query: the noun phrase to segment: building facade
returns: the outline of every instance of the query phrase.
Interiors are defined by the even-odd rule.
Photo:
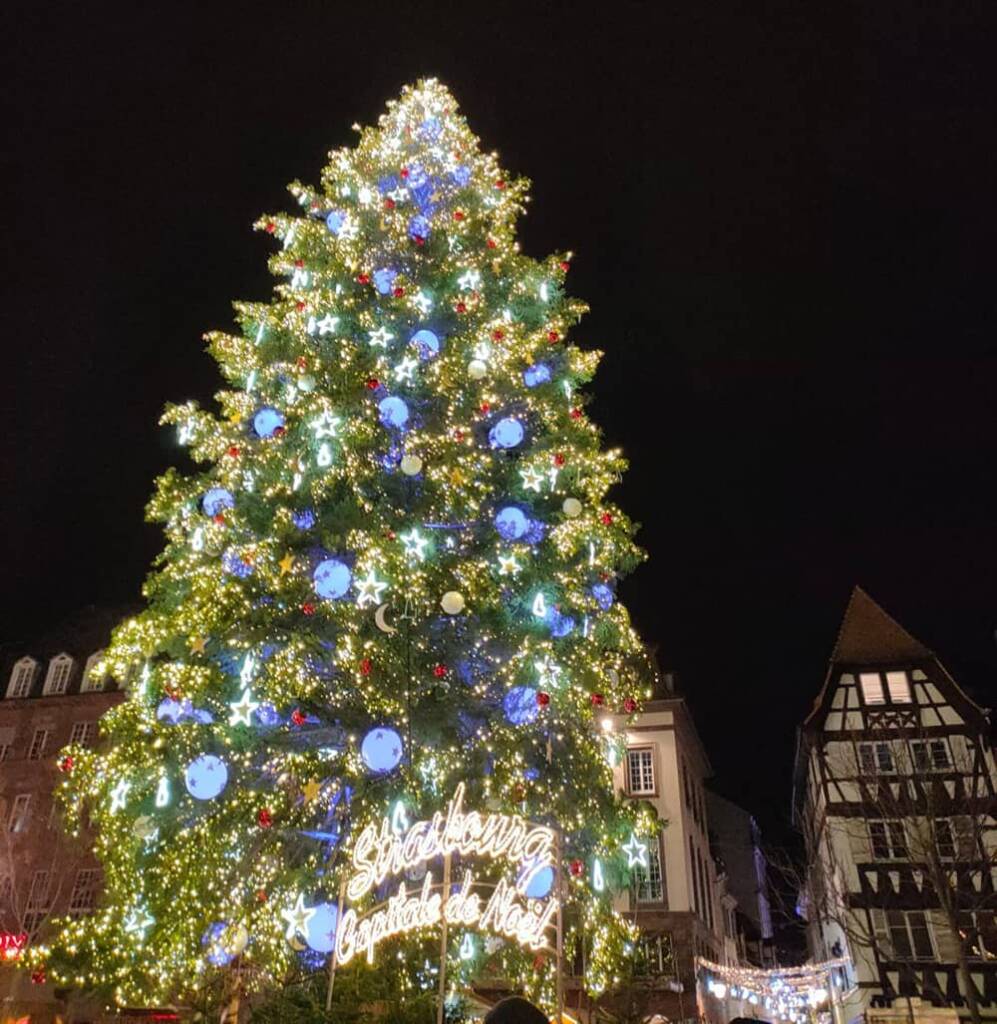
[[[8,946],[20,948],[43,937],[48,917],[88,914],[94,907],[101,883],[101,872],[85,837],[73,841],[64,834],[54,793],[60,778],[60,750],[69,744],[92,745],[97,739],[99,718],[124,697],[116,685],[94,672],[109,635],[112,617],[90,609],[49,636],[27,644],[7,644],[0,657],[0,932]],[[0,966],[0,1019],[30,1017],[35,1022],[49,1020],[66,1009],[50,986],[9,965]]]
[[[848,605],[823,686],[799,733],[793,811],[806,840],[807,864],[800,909],[808,921],[811,954],[817,960],[849,956],[852,966],[843,1005],[844,1020],[883,1020],[901,1015],[908,1021],[966,1018],[997,1020],[997,946],[995,884],[997,869],[997,777],[991,745],[989,712],[973,701],[925,646],[908,633],[858,587]]]

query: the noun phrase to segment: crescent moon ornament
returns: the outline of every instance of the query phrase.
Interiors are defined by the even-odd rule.
[[[386,610],[389,606],[387,602],[378,607],[375,616],[375,623],[378,629],[390,635],[397,633],[397,628],[387,623],[385,617]]]

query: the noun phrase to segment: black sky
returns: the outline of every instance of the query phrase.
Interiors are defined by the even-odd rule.
[[[219,382],[199,336],[231,324],[230,300],[269,296],[268,241],[250,230],[260,212],[292,208],[283,186],[295,177],[316,182],[328,149],[353,141],[352,122],[371,122],[404,82],[433,73],[450,85],[483,144],[534,182],[534,202],[520,235],[532,256],[567,247],[577,252],[569,286],[593,306],[575,339],[606,350],[593,415],[633,462],[618,499],[639,522],[650,560],[622,589],[639,627],[684,678],[720,787],[777,831],[787,815],[794,728],[817,691],[851,585],[858,582],[932,648],[983,702],[993,701],[997,627],[995,251],[994,18],[990,2],[718,2],[604,3],[587,15],[582,5],[326,3],[222,6],[215,4],[45,4],[5,9],[3,72],[4,264],[2,407],[0,561],[6,610],[0,640],[18,639],[81,605],[133,599],[161,540],[141,518],[154,476],[178,456],[173,434],[155,426],[164,401],[211,397]]]

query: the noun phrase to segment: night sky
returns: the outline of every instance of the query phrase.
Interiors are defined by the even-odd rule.
[[[988,2],[878,3],[715,3],[705,0],[573,5],[326,3],[223,8],[216,4],[53,4],[7,9],[3,61],[4,264],[0,557],[5,613],[0,639],[16,642],[82,605],[134,600],[161,537],[142,517],[154,476],[181,457],[173,432],[156,426],[166,400],[208,399],[221,383],[200,339],[203,331],[232,326],[230,300],[268,298],[270,240],[250,229],[261,212],[295,208],[283,187],[294,178],[317,182],[328,149],[353,142],[352,122],[370,123],[405,82],[435,74],[453,89],[474,130],[510,170],[532,178],[534,202],[520,235],[531,256],[567,247],[576,253],[568,287],[593,306],[573,340],[606,351],[591,414],[632,462],[617,499],[639,523],[649,560],[621,589],[639,627],[687,690],[722,792],[744,803],[777,836],[788,818],[795,727],[816,695],[851,587],[858,582],[933,650],[982,702],[993,702],[997,619],[997,393],[993,8]]]

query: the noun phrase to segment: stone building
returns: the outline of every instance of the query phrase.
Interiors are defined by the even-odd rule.
[[[64,835],[53,793],[60,779],[60,750],[71,742],[90,746],[97,740],[99,718],[123,697],[120,689],[92,672],[118,615],[89,609],[51,633],[33,641],[5,643],[0,654],[0,928],[9,945],[29,944],[43,936],[48,917],[87,914],[93,909],[101,882],[100,869],[85,839],[73,840]],[[33,1022],[46,1021],[66,1008],[48,983],[34,983],[25,973],[7,965],[0,967],[0,1020],[30,1015]]]
[[[813,959],[849,956],[853,967],[842,1003],[844,1019],[873,1021],[902,1015],[908,1021],[969,1018],[973,1002],[981,1019],[997,1019],[997,950],[995,878],[997,871],[997,786],[989,714],[964,691],[933,654],[857,587],[848,605],[823,686],[800,730],[795,775],[794,815],[806,838],[808,866],[800,905],[808,921]]]

